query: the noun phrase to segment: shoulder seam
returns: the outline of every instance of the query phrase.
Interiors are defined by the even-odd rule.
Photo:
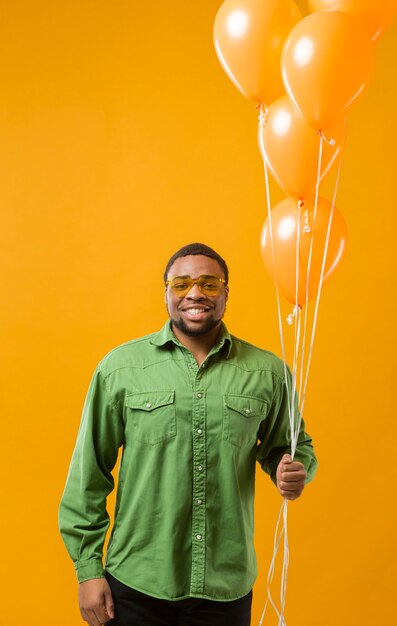
[[[276,359],[281,360],[276,354],[270,351],[244,340],[233,335],[231,335],[233,341],[243,344],[255,349],[256,350],[263,353],[274,356]]]

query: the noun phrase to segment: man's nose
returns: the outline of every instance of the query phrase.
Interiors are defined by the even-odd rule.
[[[186,295],[185,297],[193,299],[199,299],[203,298],[203,295],[197,284],[198,283],[194,283],[190,290]]]

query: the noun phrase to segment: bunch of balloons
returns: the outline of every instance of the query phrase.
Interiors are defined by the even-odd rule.
[[[301,305],[316,296],[321,280],[329,278],[343,256],[347,235],[344,219],[333,204],[318,196],[319,183],[339,160],[343,149],[346,114],[365,90],[372,76],[374,65],[374,44],[381,36],[396,14],[397,0],[308,0],[309,14],[304,18],[294,0],[225,0],[217,13],[214,25],[214,45],[221,65],[233,83],[244,96],[255,103],[261,112],[258,137],[261,153],[267,167],[276,181],[289,197],[274,207],[262,230],[261,246],[264,263],[271,276],[278,281],[279,287],[288,300]],[[322,270],[324,243],[328,248],[325,265]],[[316,247],[309,252],[316,232]],[[330,213],[333,227],[328,229]],[[310,256],[311,270],[307,273]]]

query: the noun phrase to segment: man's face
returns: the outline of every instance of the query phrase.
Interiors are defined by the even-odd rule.
[[[228,297],[228,287],[221,284],[220,293],[216,296],[209,296],[202,294],[198,286],[194,284],[191,289],[184,297],[180,298],[172,292],[169,285],[166,288],[165,299],[169,315],[173,326],[187,336],[203,336],[219,326],[225,311],[226,302]],[[167,278],[177,276],[189,276],[194,279],[202,275],[225,278],[223,271],[216,260],[202,255],[191,255],[178,258],[170,268]]]

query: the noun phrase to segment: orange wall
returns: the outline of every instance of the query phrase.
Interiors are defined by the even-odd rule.
[[[2,363],[1,367],[3,530],[2,560],[3,594],[0,622],[8,626],[76,626],[80,623],[74,571],[57,531],[57,511],[88,382],[98,360],[114,345],[159,328],[165,320],[161,277],[164,263],[177,247],[195,239],[217,247],[231,266],[231,292],[226,320],[233,333],[279,353],[274,290],[260,260],[259,235],[266,212],[262,166],[256,142],[256,111],[233,87],[220,68],[212,46],[212,23],[220,2],[140,2],[92,0],[62,2],[15,0],[3,3],[0,24],[1,94],[0,98],[1,288]],[[397,22],[377,46],[376,74],[368,92],[350,115],[338,204],[347,221],[350,237],[348,254],[340,270],[324,290],[305,415],[320,461],[319,475],[300,500],[289,506],[291,558],[286,618],[291,626],[374,626],[394,613],[396,570],[395,443],[396,439],[394,362],[396,339],[396,206],[394,189],[397,104],[394,69],[397,49]],[[255,591],[253,625],[259,621],[280,498],[266,476],[257,473],[257,541],[260,575]],[[275,201],[283,195],[272,186]]]

